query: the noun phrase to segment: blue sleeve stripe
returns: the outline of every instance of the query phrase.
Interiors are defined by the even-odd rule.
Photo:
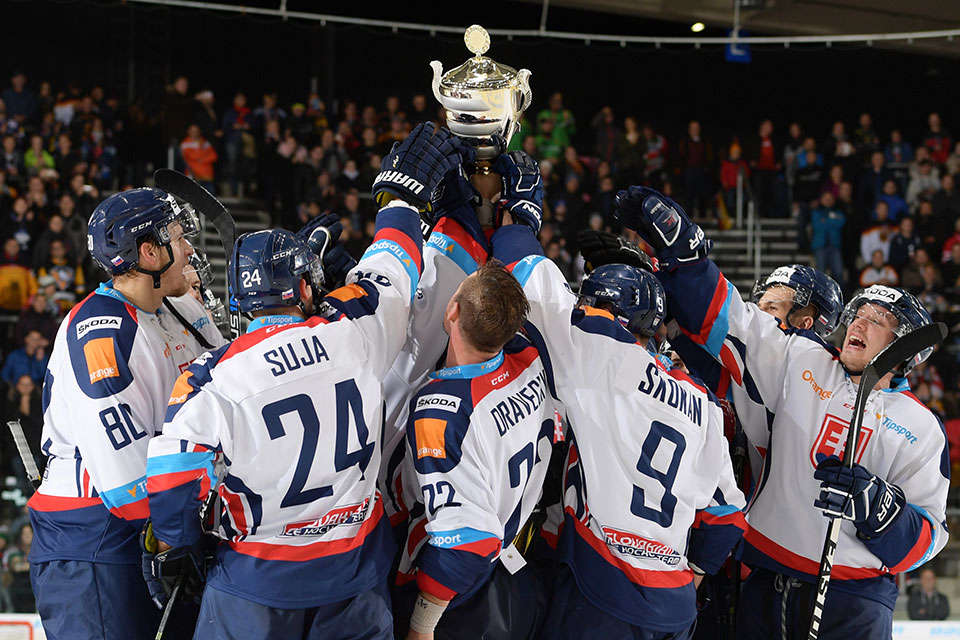
[[[499,541],[499,537],[492,533],[469,528],[462,528],[457,530],[445,531],[429,532],[431,537],[428,543],[433,546],[447,549],[485,540],[492,539]]]
[[[741,510],[732,505],[724,505],[720,506],[707,506],[704,510],[712,515],[722,517],[738,512]]]
[[[540,255],[530,255],[517,262],[511,271],[523,288],[531,276],[536,265],[547,258]]]
[[[931,542],[928,548],[920,559],[906,571],[911,571],[924,564],[931,558],[936,547],[937,535],[938,535],[939,525],[930,515],[925,509],[912,504],[908,503],[908,507],[912,508],[915,511],[923,518],[929,522],[931,526]]]
[[[206,471],[211,483],[211,488],[216,487],[216,477],[213,464],[215,453],[202,451],[200,452],[184,452],[148,458],[147,463],[147,476],[151,477],[174,473],[201,469]]]
[[[138,501],[147,498],[146,487],[146,475],[122,486],[101,492],[100,497],[108,509],[118,508]]]
[[[449,236],[434,230],[430,235],[427,245],[441,252],[453,261],[465,274],[470,275],[476,271],[479,265],[465,249]]]
[[[415,296],[420,276],[416,261],[397,243],[389,240],[378,240],[368,247],[362,257],[361,262],[371,256],[381,253],[387,253],[398,259],[409,277],[411,284],[411,289],[410,298],[411,302]]]
[[[729,332],[729,311],[730,301],[733,295],[737,295],[733,285],[728,282],[727,285],[726,297],[716,317],[713,321],[712,325],[705,347],[710,354],[719,358],[720,350],[726,337]]]

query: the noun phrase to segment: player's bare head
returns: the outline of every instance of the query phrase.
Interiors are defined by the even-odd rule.
[[[778,318],[784,325],[800,329],[811,329],[818,314],[818,308],[812,303],[800,309],[792,311],[795,305],[796,291],[789,286],[776,284],[767,288],[757,303],[760,310]]]
[[[856,310],[856,315],[848,325],[840,356],[841,363],[850,371],[860,371],[895,338],[899,322],[895,315],[880,305],[871,303],[865,303]]]
[[[529,310],[529,304],[520,283],[504,267],[499,261],[490,260],[462,283],[452,298],[447,310],[445,327],[449,332],[451,322],[456,319],[461,336],[467,344],[482,353],[497,353],[512,338],[521,327]]]

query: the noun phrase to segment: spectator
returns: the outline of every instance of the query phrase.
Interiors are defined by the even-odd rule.
[[[569,146],[564,151],[563,158],[558,167],[558,171],[564,176],[568,178],[571,174],[576,175],[581,186],[586,186],[589,178],[587,168],[573,146]]]
[[[798,122],[793,122],[789,125],[788,132],[788,137],[783,146],[782,160],[784,173],[787,183],[789,189],[793,189],[796,173],[799,167],[798,164],[799,157],[805,153],[803,146],[804,141],[802,127]]]
[[[543,110],[538,116],[538,133],[536,137],[538,153],[541,158],[550,160],[555,162],[559,160],[562,155],[564,149],[570,145],[570,141],[566,134],[556,127],[554,115],[548,110]]]
[[[817,201],[820,191],[820,187],[824,177],[824,171],[814,151],[806,151],[804,155],[806,161],[803,167],[797,169],[794,184],[793,194],[794,202],[807,209]]]
[[[67,134],[63,133],[58,136],[57,148],[54,157],[56,171],[59,177],[60,184],[64,185],[68,183],[71,176],[76,172],[82,173],[86,171],[87,165],[79,151],[74,149],[71,137]]]
[[[828,272],[840,286],[844,287],[842,248],[842,231],[846,220],[844,214],[835,207],[835,200],[831,192],[825,192],[820,199],[820,205],[811,214],[812,239],[810,245],[814,252],[817,266],[821,271]]]
[[[644,183],[661,191],[666,178],[665,171],[668,158],[668,144],[666,139],[655,131],[650,124],[646,123],[641,127],[645,142],[644,165]]]
[[[891,171],[901,193],[907,193],[909,180],[909,165],[914,159],[914,152],[912,144],[904,140],[901,133],[897,128],[890,132],[890,141],[884,150],[884,157],[886,165]]]
[[[924,246],[931,255],[940,255],[941,245],[939,238],[943,237],[942,233],[933,217],[933,209],[931,201],[921,201],[918,211],[916,223],[917,232],[924,244]]]
[[[933,570],[928,567],[920,570],[920,585],[910,594],[908,602],[908,612],[911,620],[945,620],[949,615],[949,602],[945,595],[938,591],[936,587],[936,576]]]
[[[416,93],[411,99],[411,108],[409,118],[410,122],[414,127],[418,124],[434,120],[431,110],[427,105],[427,97],[422,93]],[[529,122],[524,116],[521,123],[520,130],[515,136],[520,136],[521,139],[532,132],[532,128]],[[526,123],[526,130],[524,130],[524,123]]]
[[[604,106],[591,122],[595,135],[595,143],[594,148],[596,157],[605,162],[612,163],[616,158],[617,150],[623,147],[623,134],[615,124],[613,109],[609,106]]]
[[[742,151],[738,142],[734,141],[730,146],[728,150],[727,157],[721,161],[721,186],[724,192],[725,203],[729,211],[735,211],[738,176],[742,173],[744,181],[750,178],[750,168],[747,162],[741,157]]]
[[[880,196],[881,200],[887,203],[891,221],[896,222],[902,217],[909,214],[909,210],[905,200],[898,194],[895,180],[891,178],[883,182],[882,192]]]
[[[890,242],[890,247],[888,260],[891,266],[895,268],[899,273],[903,268],[911,259],[915,251],[922,246],[922,241],[915,231],[915,225],[913,220],[909,215],[901,219],[898,232],[893,235]]]
[[[954,221],[954,231],[952,235],[946,239],[943,245],[941,253],[941,262],[945,262],[950,259],[952,248],[955,244],[960,244],[960,217]]]
[[[864,112],[860,115],[858,128],[854,132],[853,141],[858,151],[862,163],[866,165],[874,152],[879,151],[880,147],[879,139],[873,127],[872,118],[869,113]]]
[[[762,217],[780,217],[784,215],[778,210],[776,193],[778,173],[782,166],[779,161],[780,153],[773,140],[773,134],[774,128],[771,120],[765,119],[760,123],[758,134],[753,143],[750,155],[750,164],[753,170],[754,197],[758,207],[758,214]]]
[[[947,289],[955,291],[960,289],[960,243],[956,243],[952,245],[948,260],[942,264],[941,272],[944,285]]]
[[[6,394],[5,413],[5,420],[19,420],[28,443],[41,442],[43,421],[40,383],[35,382],[29,374],[21,374],[16,379],[15,384],[9,386]],[[12,464],[16,473],[25,484],[27,480],[22,464],[17,464],[19,460]],[[40,466],[41,474],[44,466],[41,462]],[[8,442],[4,438],[4,443]]]
[[[954,147],[954,151],[949,156],[946,163],[946,172],[956,176],[960,171],[960,142],[957,142]]]
[[[899,282],[899,277],[896,271],[890,265],[885,263],[883,251],[878,249],[873,252],[871,261],[861,272],[859,281],[860,286],[865,288],[875,284],[890,286],[897,286]]]
[[[30,135],[30,148],[25,152],[23,160],[27,175],[36,176],[41,175],[44,170],[53,170],[55,166],[53,156],[44,148],[43,137],[37,134]]]
[[[826,180],[821,184],[820,193],[831,192],[835,199],[839,197],[839,190],[840,186],[844,180],[845,172],[841,164],[835,164],[830,167]]]
[[[37,329],[29,330],[24,339],[24,346],[11,352],[4,361],[0,378],[8,384],[12,385],[22,376],[27,375],[36,383],[40,383],[43,379],[48,358],[46,347],[50,344]]]
[[[712,188],[710,179],[713,162],[713,153],[711,144],[701,137],[701,129],[699,121],[693,120],[688,125],[688,134],[686,139],[679,143],[677,157],[677,173],[681,174],[684,180],[686,212],[693,217],[707,218],[712,217]]]
[[[875,221],[872,226],[861,232],[861,255],[865,263],[870,263],[874,252],[879,249],[882,254],[884,263],[888,260],[890,240],[897,228],[890,222],[888,205],[881,200],[875,207]]]
[[[860,203],[867,209],[872,209],[876,202],[881,197],[883,185],[889,180],[893,178],[893,174],[885,165],[885,160],[883,154],[878,151],[871,153],[869,160],[869,167],[862,172],[860,183]]]
[[[548,108],[541,111],[538,115],[538,121],[545,115],[551,115],[553,121],[555,130],[560,140],[566,141],[561,146],[568,146],[573,137],[576,133],[576,124],[573,114],[563,106],[563,98],[561,92],[554,92],[548,99]]]
[[[181,139],[185,134],[193,116],[197,105],[195,97],[189,94],[189,80],[184,76],[180,75],[175,78],[173,83],[166,88],[163,106],[163,144],[178,148]]]
[[[24,255],[28,254],[32,247],[37,235],[37,226],[34,212],[29,209],[26,198],[22,197],[17,197],[7,215],[0,217],[0,237],[12,237],[17,240]]]
[[[960,193],[955,188],[954,176],[945,173],[940,180],[941,188],[933,196],[931,200],[933,208],[933,216],[940,229],[944,230],[948,230],[952,227],[955,220],[960,217]]]
[[[193,116],[193,121],[200,127],[201,135],[213,144],[216,149],[220,149],[219,145],[223,136],[223,132],[220,126],[220,121],[216,113],[214,105],[215,100],[213,92],[209,90],[205,90],[196,94],[196,107]]]
[[[33,538],[33,530],[31,524],[23,524],[20,529],[17,538],[17,544],[7,549],[3,556],[3,565],[11,577],[11,582],[8,588],[15,613],[36,613],[36,606],[30,579],[30,564],[28,558]]]
[[[99,192],[96,187],[85,182],[84,176],[77,174],[71,178],[67,191],[73,196],[74,200],[76,213],[81,219],[88,220],[99,202]]]
[[[923,144],[930,152],[930,157],[933,162],[938,165],[944,165],[946,162],[952,147],[952,139],[949,132],[943,128],[939,114],[936,112],[931,112],[928,117],[928,130],[924,135]]]
[[[915,211],[919,206],[920,200],[929,200],[940,187],[940,181],[939,172],[933,165],[929,159],[925,158],[918,161],[914,171],[912,171],[906,195],[906,200],[911,209]]]
[[[903,267],[901,275],[901,286],[911,292],[916,293],[920,291],[924,288],[924,272],[928,266],[933,266],[925,248],[921,247],[916,250],[913,257],[909,263]]]
[[[63,221],[63,231],[67,236],[72,254],[76,261],[83,263],[87,255],[87,224],[88,218],[83,218],[77,213],[75,200],[71,194],[65,192],[59,198],[59,214]]]
[[[10,80],[10,87],[4,90],[1,97],[5,105],[8,116],[13,119],[21,126],[33,119],[36,111],[36,99],[31,91],[26,88],[26,77],[21,71],[14,71]]]
[[[72,308],[77,301],[85,295],[85,280],[83,271],[77,263],[71,262],[67,247],[63,240],[53,239],[49,246],[49,257],[46,263],[37,270],[38,279],[47,276],[53,277],[56,285],[56,291],[52,300],[65,312]]]
[[[237,197],[241,183],[246,184],[248,172],[246,168],[244,148],[246,138],[252,141],[251,132],[251,111],[247,105],[247,99],[245,93],[239,92],[234,96],[232,106],[223,114],[222,127],[224,138],[224,146],[227,156],[227,168],[229,176],[231,194]]]
[[[30,270],[24,263],[24,257],[21,253],[19,244],[14,238],[7,238],[3,244],[3,254],[0,258],[0,310],[19,314],[25,308],[27,301],[37,292],[37,282]]]
[[[21,312],[15,330],[14,339],[17,344],[23,344],[27,331],[34,330],[39,331],[43,338],[52,343],[55,337],[59,322],[59,317],[53,310],[49,299],[44,292],[38,291],[32,298],[28,307]],[[42,286],[47,280],[38,277],[38,285]]]
[[[2,159],[0,159],[0,166],[5,172],[8,179],[15,184],[20,184],[25,173],[25,169],[21,152],[17,149],[17,141],[15,136],[11,134],[5,134],[2,139]]]
[[[620,140],[620,147],[617,151],[617,163],[623,184],[630,185],[638,185],[644,183],[644,156],[646,152],[646,141],[636,119],[632,116],[627,116],[624,121],[624,132]]]
[[[187,134],[180,144],[180,151],[187,168],[187,175],[192,177],[209,191],[215,194],[216,190],[214,182],[214,167],[218,157],[217,153],[210,142],[203,136],[200,126],[196,124],[190,124],[187,130]]]
[[[315,119],[306,115],[306,105],[302,103],[298,102],[291,105],[290,110],[290,115],[286,122],[288,131],[292,134],[299,144],[306,145],[310,145],[315,137]]]

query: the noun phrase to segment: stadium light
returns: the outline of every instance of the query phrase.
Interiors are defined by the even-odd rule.
[[[692,32],[697,33],[702,32],[705,28],[705,27],[704,23],[700,22],[694,22],[696,23],[692,24],[690,28]]]

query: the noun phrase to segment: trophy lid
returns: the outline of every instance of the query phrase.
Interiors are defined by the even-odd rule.
[[[479,25],[473,25],[465,31],[464,40],[467,47],[475,55],[459,66],[444,74],[440,83],[442,87],[449,89],[500,89],[509,87],[513,84],[518,74],[517,70],[509,66],[501,64],[483,55],[489,48],[490,41],[489,36],[485,29]]]

